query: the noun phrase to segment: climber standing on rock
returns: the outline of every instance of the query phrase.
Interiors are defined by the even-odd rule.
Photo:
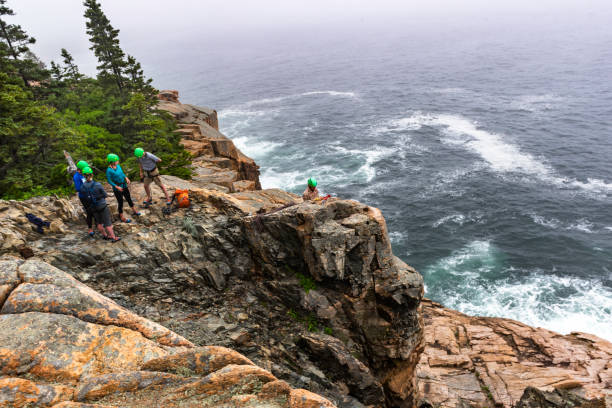
[[[107,161],[109,165],[106,171],[107,182],[112,186],[114,194],[117,200],[119,216],[122,222],[129,223],[132,221],[124,216],[123,212],[123,205],[124,197],[136,217],[142,215],[137,211],[131,198],[129,189],[130,181],[123,171],[119,163],[119,159],[118,155],[110,153],[107,157]]]
[[[307,182],[307,187],[302,196],[303,200],[306,201],[314,200],[318,198],[319,198],[319,192],[317,188],[317,182],[315,178],[314,177],[310,177]]]
[[[83,169],[86,180],[81,187],[81,189],[84,194],[87,205],[91,210],[96,220],[98,228],[105,239],[109,239],[113,242],[117,242],[121,239],[114,234],[110,211],[106,202],[107,195],[101,184],[93,180],[93,171],[89,166]]]
[[[83,169],[89,167],[88,163],[82,160],[77,163],[77,170],[73,176],[73,181],[75,189],[82,204],[84,211],[86,215],[86,220],[88,227],[88,234],[93,237],[94,233],[93,228],[93,213],[87,203],[84,192],[81,191],[82,186],[85,181],[85,177],[83,174]]]
[[[150,185],[153,180],[163,191],[166,199],[166,204],[170,205],[171,201],[165,187],[161,181],[160,174],[156,164],[162,161],[161,159],[149,152],[145,152],[142,148],[136,148],[134,152],[135,156],[138,158],[140,169],[140,177],[144,182],[144,187],[147,197],[147,198],[143,205],[148,205],[153,204]]]

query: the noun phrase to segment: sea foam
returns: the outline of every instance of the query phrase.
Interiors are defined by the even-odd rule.
[[[588,178],[586,182],[558,175],[554,168],[541,159],[523,151],[520,147],[507,141],[503,135],[482,129],[477,122],[458,115],[416,113],[409,117],[395,120],[390,122],[391,125],[402,126],[409,129],[417,129],[424,126],[438,127],[445,137],[441,140],[445,143],[469,150],[479,155],[488,165],[492,170],[498,173],[520,173],[563,189],[578,189],[588,193],[605,194],[612,192],[612,184],[596,178]]]
[[[264,98],[248,101],[244,103],[228,108],[229,111],[238,111],[257,106],[274,104],[278,104],[279,102],[311,96],[317,96],[321,95],[326,96],[353,99],[360,99],[357,93],[349,91],[321,90],[316,91],[311,91],[275,97]]]
[[[572,277],[554,276],[541,270],[524,271],[519,278],[515,277],[517,270],[503,265],[503,254],[489,241],[477,240],[469,243],[424,269],[424,274],[429,282],[427,296],[442,303],[446,306],[468,314],[512,318],[533,326],[542,327],[565,334],[574,331],[590,332],[612,341],[612,327],[609,323],[612,319],[612,289],[603,284],[603,280]]]

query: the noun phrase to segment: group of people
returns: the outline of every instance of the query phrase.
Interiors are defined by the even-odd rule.
[[[120,240],[113,230],[111,214],[106,200],[108,196],[102,185],[93,179],[93,171],[90,165],[82,160],[77,163],[77,170],[73,177],[74,186],[85,211],[89,235],[93,237],[95,233],[93,229],[93,222],[95,222],[98,230],[104,239],[116,242]],[[110,152],[107,156],[108,166],[106,170],[106,177],[108,182],[112,187],[118,206],[118,211],[121,222],[128,223],[132,221],[123,214],[124,199],[136,217],[142,215],[137,209],[131,197],[130,190],[131,181],[124,172],[119,163],[119,156]],[[146,195],[143,205],[148,206],[153,204],[150,185],[154,181],[164,193],[167,205],[171,203],[168,193],[160,178],[160,174],[157,165],[162,160],[150,152],[146,152],[141,148],[136,148],[134,153],[138,160],[140,171],[140,177],[143,182]]]
[[[76,164],[77,170],[73,177],[74,186],[85,211],[88,228],[88,234],[93,237],[95,233],[93,227],[94,222],[103,238],[115,242],[121,239],[114,232],[110,210],[106,200],[108,196],[103,186],[93,179],[93,171],[90,165],[85,161],[81,160]],[[141,215],[133,202],[130,192],[130,181],[119,163],[120,159],[118,155],[110,152],[107,157],[106,179],[111,186],[118,205],[118,212],[121,222],[130,223],[131,219],[127,218],[124,213],[124,202],[126,202],[136,217]],[[157,164],[162,160],[150,152],[146,152],[141,148],[136,148],[134,153],[138,160],[140,171],[140,177],[143,182],[146,198],[142,205],[147,206],[152,204],[151,185],[152,181],[160,187],[164,194],[168,205],[172,202],[167,191],[160,178],[160,174]],[[320,199],[316,179],[312,177],[307,180],[307,187],[302,196],[305,202]]]

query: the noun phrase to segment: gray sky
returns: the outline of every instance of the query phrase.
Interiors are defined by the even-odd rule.
[[[172,0],[101,0],[102,6],[114,27],[121,30],[120,37],[123,48],[138,57],[140,49],[179,47],[186,42],[195,41],[208,42],[212,45],[238,38],[248,38],[268,33],[278,35],[295,30],[318,32],[331,27],[358,30],[378,29],[399,31],[402,27],[437,22],[442,30],[446,24],[462,24],[467,26],[478,23],[497,24],[513,22],[518,30],[522,22],[544,19],[559,24],[569,24],[576,19],[588,24],[591,19],[598,22],[611,21],[612,0],[366,0]],[[95,62],[89,50],[81,0],[9,0],[8,4],[18,15],[9,21],[21,24],[38,41],[33,50],[46,62],[59,58],[59,50],[64,46],[72,53],[84,72],[93,73]]]

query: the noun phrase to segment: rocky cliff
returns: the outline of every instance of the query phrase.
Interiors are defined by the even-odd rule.
[[[219,132],[218,120],[216,111],[208,108],[181,103],[178,98],[178,91],[168,90],[159,94],[159,108],[172,114],[178,122],[178,132],[182,137],[182,145],[192,154],[195,174],[193,179],[202,183],[212,183],[222,186],[226,192],[234,192],[261,189],[259,178],[259,168],[252,159],[245,155],[236,148],[232,141]]]
[[[420,400],[434,406],[456,407],[460,406],[497,407],[528,406],[581,406],[587,400],[598,400],[601,406],[612,404],[612,344],[593,335],[575,332],[565,336],[548,330],[531,327],[516,321],[508,319],[468,316],[425,299],[422,306],[425,324],[425,348],[416,370]],[[532,389],[520,404],[526,387],[532,387],[550,394],[535,394]]]
[[[378,209],[350,200],[335,199],[305,204],[298,196],[279,190],[260,190],[257,166],[218,131],[216,111],[179,103],[176,91],[163,91],[160,105],[180,120],[184,143],[194,156],[195,177],[189,181],[163,176],[168,187],[189,189],[193,206],[167,215],[155,204],[130,224],[114,224],[123,240],[115,244],[86,236],[79,201],[44,196],[21,202],[0,201],[0,253],[5,254],[0,267],[0,372],[0,406],[122,406],[313,407],[513,406],[521,399],[522,390],[531,385],[540,387],[521,400],[526,407],[545,406],[544,401],[572,401],[573,407],[610,394],[610,343],[584,334],[562,336],[507,320],[469,317],[422,299],[423,285],[421,275],[392,254],[384,218]],[[34,231],[24,214],[32,213],[52,222],[44,236]],[[142,185],[134,183],[131,190],[137,201],[142,201]],[[161,193],[154,187],[154,199],[163,203]]]
[[[117,225],[123,240],[116,244],[84,236],[75,201],[45,197],[22,202],[4,202],[0,207],[0,233],[5,234],[3,251],[41,260],[73,274],[77,280],[90,285],[130,310],[160,323],[197,345],[213,345],[233,347],[277,377],[297,387],[323,394],[339,406],[414,406],[414,369],[421,350],[422,323],[417,311],[422,293],[421,276],[392,255],[384,220],[377,210],[352,201],[336,200],[323,204],[303,203],[297,197],[279,190],[264,190],[230,194],[191,186],[192,209],[165,216],[156,208],[147,209],[138,223]],[[82,302],[70,293],[53,292],[44,297],[39,293],[23,298],[22,305],[36,302],[41,307],[57,298],[70,305]],[[51,233],[41,236],[32,231],[25,217],[26,212],[35,212],[44,218],[55,217]],[[281,211],[269,211],[284,206]]]

